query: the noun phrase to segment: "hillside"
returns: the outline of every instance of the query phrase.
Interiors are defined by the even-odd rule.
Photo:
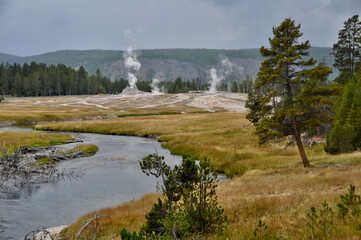
[[[207,49],[158,49],[156,50],[137,50],[138,58],[142,65],[141,69],[137,74],[139,80],[149,80],[154,77],[158,77],[169,80],[173,80],[178,77],[182,77],[185,81],[197,77],[205,81],[210,68],[215,67],[219,64],[219,56],[227,56],[233,64],[233,72],[229,77],[230,80],[243,78],[247,75],[254,76],[257,74],[262,58],[258,49],[225,50]],[[123,51],[105,50],[60,50],[62,51],[53,52],[27,57],[22,57],[5,54],[0,53],[0,62],[19,63],[21,64],[32,61],[55,65],[61,63],[74,68],[83,65],[90,74],[94,74],[98,67],[103,74],[112,79],[126,78],[126,70],[123,63]],[[314,47],[311,50],[311,56],[318,60],[319,62],[324,60],[330,67],[333,62],[333,56],[329,54],[332,48]]]

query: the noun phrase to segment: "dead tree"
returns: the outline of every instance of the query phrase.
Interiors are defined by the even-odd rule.
[[[93,234],[95,235],[95,236],[94,240],[96,237],[96,226],[93,226],[92,224],[94,220],[95,222],[99,219],[101,218],[105,218],[110,219],[110,217],[105,215],[100,215],[98,216],[96,215],[88,221],[81,229],[77,235],[76,239],[74,240],[78,240],[83,231],[89,226],[91,226]]]

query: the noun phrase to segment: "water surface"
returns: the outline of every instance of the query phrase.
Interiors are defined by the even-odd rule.
[[[172,155],[165,149],[156,140],[136,137],[104,135],[83,133],[75,136],[84,139],[84,143],[90,143],[98,146],[99,150],[96,155],[62,162],[58,166],[59,171],[74,171],[78,178],[65,178],[55,182],[28,187],[12,192],[0,190],[0,240],[23,239],[26,233],[40,227],[51,227],[69,224],[75,221],[81,216],[95,210],[120,204],[134,199],[138,199],[147,192],[155,192],[156,180],[152,176],[147,177],[141,170],[139,166],[139,160],[151,153],[157,152],[165,157],[169,164],[180,163],[181,157]],[[18,128],[2,128],[1,130],[23,130]]]

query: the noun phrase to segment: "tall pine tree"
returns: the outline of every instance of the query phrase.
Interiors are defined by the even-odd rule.
[[[336,118],[337,120],[331,132],[327,137],[327,143],[325,147],[325,151],[332,154],[343,153],[351,152],[357,150],[357,148],[361,148],[361,70],[355,74],[354,74],[353,78],[348,81],[343,88],[343,95],[339,99],[337,104],[334,110],[336,114]]]
[[[330,119],[330,118],[325,110],[324,106],[333,102],[327,97],[338,89],[331,89],[327,87],[325,81],[332,70],[326,66],[320,65],[313,67],[317,61],[311,58],[306,60],[302,59],[310,54],[308,51],[310,47],[309,41],[299,44],[298,39],[303,35],[300,31],[300,25],[295,25],[293,20],[287,18],[282,22],[280,26],[273,28],[274,37],[269,39],[270,45],[269,49],[262,46],[260,50],[261,55],[268,59],[262,62],[258,76],[258,80],[255,85],[255,92],[249,95],[247,103],[250,113],[246,116],[256,126],[256,133],[259,137],[260,143],[264,143],[268,140],[277,137],[282,137],[286,135],[294,135],[304,167],[311,167],[303,146],[300,135],[301,131],[305,131],[309,127],[315,127]]]
[[[361,35],[361,22],[358,18],[358,14],[353,16],[344,22],[344,28],[339,31],[338,37],[339,41],[333,46],[333,51],[332,53],[335,57],[335,61],[334,66],[340,71],[340,75],[334,80],[343,85],[353,76],[356,71],[356,67],[360,62]]]

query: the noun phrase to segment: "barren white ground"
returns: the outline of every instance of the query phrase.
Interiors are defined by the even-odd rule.
[[[37,106],[55,110],[55,108],[70,108],[75,111],[79,108],[84,107],[92,107],[95,109],[104,111],[117,109],[119,110],[128,108],[140,109],[170,107],[193,107],[203,109],[210,112],[219,110],[232,111],[242,111],[246,110],[245,106],[245,102],[247,98],[247,94],[221,92],[216,94],[202,93],[192,93],[170,94],[152,94],[148,93],[135,95],[92,95],[70,96],[33,97],[11,98],[7,98],[5,102],[7,105],[20,106]]]

